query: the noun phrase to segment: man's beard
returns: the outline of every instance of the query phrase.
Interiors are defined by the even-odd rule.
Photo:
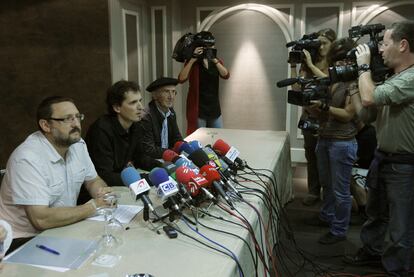
[[[73,144],[80,141],[81,137],[80,136],[75,138],[71,137],[70,135],[76,132],[79,132],[80,135],[81,131],[80,128],[76,127],[69,132],[69,133],[67,137],[63,137],[60,133],[54,133],[54,140],[56,145],[63,147],[68,147]]]

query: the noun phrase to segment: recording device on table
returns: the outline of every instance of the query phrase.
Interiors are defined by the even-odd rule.
[[[189,33],[186,34],[178,40],[175,46],[173,51],[172,58],[179,62],[184,62],[190,59],[193,55],[194,49],[198,47],[203,47],[203,52],[200,56],[196,57],[201,59],[205,58],[211,60],[217,57],[217,49],[211,47],[215,45],[215,38],[211,33],[207,32],[200,32],[195,34]]]
[[[292,47],[291,51],[289,53],[288,63],[296,64],[305,62],[305,55],[302,50],[305,49],[309,52],[313,61],[316,60],[321,43],[318,39],[318,34],[316,33],[312,33],[308,35],[306,33],[301,39],[287,43],[286,46],[287,48]]]
[[[329,75],[332,83],[343,82],[355,80],[358,78],[358,71],[363,70],[371,70],[372,78],[374,82],[383,82],[391,72],[389,68],[385,66],[381,55],[379,52],[379,42],[383,40],[383,36],[379,35],[385,28],[385,26],[381,24],[363,25],[351,27],[348,31],[350,38],[355,38],[359,39],[365,35],[369,35],[369,41],[367,44],[370,50],[371,56],[370,64],[368,68],[359,68],[356,62],[356,47],[348,52],[346,58],[352,60],[354,64],[340,66],[329,67]]]

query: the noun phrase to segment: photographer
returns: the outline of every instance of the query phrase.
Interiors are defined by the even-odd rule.
[[[332,43],[336,38],[336,33],[331,29],[327,28],[319,31],[317,33],[320,44],[317,54],[313,61],[309,52],[305,49],[302,50],[304,54],[305,59],[300,68],[299,73],[300,76],[305,78],[320,77],[328,77],[328,68],[327,55]],[[320,195],[321,185],[320,187],[315,150],[317,139],[316,134],[310,130],[302,130],[304,141],[305,155],[307,162],[307,169],[308,195],[303,200],[303,205],[312,205],[320,200]],[[312,113],[305,106],[300,120],[316,119],[317,115]],[[297,65],[291,61],[287,61],[290,63],[291,71],[291,77],[294,78],[298,76],[296,69]],[[300,85],[294,85],[291,87],[296,90],[300,90]]]
[[[183,83],[189,78],[189,90],[187,98],[186,112],[187,118],[187,134],[194,132],[197,128],[204,127],[221,128],[223,124],[222,121],[220,104],[219,99],[219,78],[228,79],[230,75],[223,62],[216,57],[216,49],[214,48],[215,38],[210,32],[203,31],[195,35],[195,43],[196,47],[191,58],[185,61],[185,64],[178,77],[179,82]]]
[[[329,88],[330,97],[328,101],[315,100],[311,101],[310,109],[318,109],[320,114],[319,117],[320,123],[319,136],[316,151],[320,181],[323,186],[323,204],[320,213],[319,218],[330,226],[330,231],[321,237],[318,242],[322,244],[332,244],[346,239],[346,234],[350,218],[351,207],[350,182],[352,167],[356,158],[357,148],[357,143],[355,137],[357,130],[356,124],[354,119],[355,115],[355,111],[354,107],[350,101],[350,96],[358,92],[356,81],[342,82],[331,85]],[[349,38],[343,38],[332,43],[328,56],[329,63],[335,66],[342,66],[353,61],[346,59],[346,53],[356,45],[353,40]]]
[[[370,69],[371,52],[367,44],[359,45],[356,52],[357,62],[360,69],[359,78],[360,97],[355,94],[353,101],[360,117],[368,122],[376,119],[378,146],[368,177],[368,195],[367,210],[368,220],[364,225],[361,231],[361,238],[363,246],[354,257],[346,257],[345,262],[357,265],[362,265],[382,262],[384,268],[391,276],[406,276],[410,268],[411,255],[414,238],[414,225],[413,221],[414,213],[414,108],[414,21],[405,21],[395,23],[385,32],[383,41],[379,50],[386,65],[394,71],[394,75],[389,78],[382,84],[377,86],[372,80]],[[390,236],[390,244],[384,249],[384,240],[388,229]]]

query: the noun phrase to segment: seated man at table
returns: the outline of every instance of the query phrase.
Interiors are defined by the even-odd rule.
[[[121,80],[112,85],[107,92],[106,102],[108,114],[102,116],[90,126],[85,139],[87,144],[89,153],[99,175],[109,186],[123,186],[120,173],[126,166],[133,166],[148,170],[161,165],[160,162],[144,153],[140,141],[142,134],[140,134],[137,125],[143,116],[144,112],[142,101],[142,96],[137,83],[129,81]]]
[[[164,151],[173,147],[176,142],[182,140],[182,136],[179,130],[177,123],[175,112],[173,108],[175,97],[177,93],[176,88],[179,80],[172,78],[161,77],[150,84],[146,89],[148,91],[152,93],[152,100],[149,104],[147,113],[141,123],[143,137],[142,141],[145,151],[152,157],[157,159],[161,158]]]
[[[33,133],[21,144],[14,151],[9,158],[0,191],[0,218],[6,220],[11,226],[13,230],[13,241],[10,251],[16,248],[43,230],[75,223],[95,214],[97,207],[107,206],[103,197],[112,190],[97,174],[87,151],[86,145],[81,136],[81,122],[84,118],[84,114],[80,114],[72,99],[59,96],[52,96],[43,100],[37,110],[37,122],[39,131]],[[83,205],[76,206],[76,202],[80,188],[84,184],[94,199]]]

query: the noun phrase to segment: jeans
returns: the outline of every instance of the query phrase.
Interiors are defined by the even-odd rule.
[[[222,128],[223,126],[223,122],[221,114],[218,118],[212,119],[206,119],[198,118],[197,121],[198,128],[204,127],[213,128]]]
[[[380,165],[378,179],[377,187],[373,188],[369,187],[368,196],[368,200],[366,210],[368,219],[363,226],[361,232],[361,238],[365,250],[372,254],[382,254],[382,263],[387,272],[392,276],[406,276],[410,268],[410,263],[414,238],[414,164],[385,163]],[[388,229],[390,237],[390,244],[385,248],[384,238]]]
[[[323,188],[323,202],[320,214],[321,219],[330,223],[331,227],[330,231],[333,235],[340,236],[345,236],[348,228],[352,204],[350,189],[350,183],[352,168],[354,162],[356,158],[357,146],[356,140],[344,140],[323,138],[319,138],[316,149],[316,153],[318,165],[320,182]]]

